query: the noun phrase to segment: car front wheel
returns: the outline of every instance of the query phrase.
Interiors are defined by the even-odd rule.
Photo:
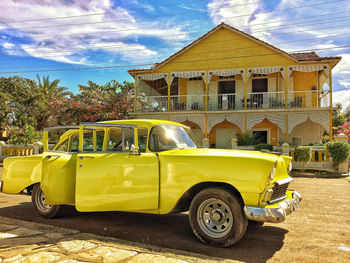
[[[204,243],[220,247],[226,247],[234,244],[242,238],[247,228],[247,220],[244,214],[242,206],[237,197],[224,189],[220,188],[208,188],[198,193],[191,202],[189,214],[190,223],[194,234]]]
[[[54,218],[58,216],[60,211],[61,206],[59,205],[49,205],[45,203],[45,196],[41,188],[40,189],[40,184],[35,184],[33,188],[31,198],[32,196],[32,202],[35,213],[43,217],[48,218]]]

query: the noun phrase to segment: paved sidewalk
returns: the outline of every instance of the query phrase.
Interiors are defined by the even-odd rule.
[[[23,262],[27,263],[48,262],[71,263],[80,262],[117,262],[124,263],[145,262],[174,263],[197,262],[232,262],[231,260],[227,260],[216,258],[211,258],[187,252],[166,249],[155,246],[131,242],[84,233],[74,230],[46,225],[30,222],[0,217],[0,262]]]

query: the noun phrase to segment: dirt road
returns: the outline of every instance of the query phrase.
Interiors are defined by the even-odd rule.
[[[291,188],[298,190],[304,198],[298,211],[288,217],[286,221],[279,224],[249,225],[247,232],[241,242],[230,248],[222,249],[210,247],[202,244],[195,238],[191,231],[186,214],[179,214],[162,216],[142,214],[117,212],[97,213],[79,213],[69,206],[65,208],[63,218],[48,220],[38,217],[33,213],[29,196],[13,196],[0,194],[0,216],[31,221],[79,230],[85,232],[114,237],[131,241],[154,244],[166,248],[170,248],[194,252],[205,255],[246,262],[350,262],[350,179],[330,179],[296,178],[291,184]]]

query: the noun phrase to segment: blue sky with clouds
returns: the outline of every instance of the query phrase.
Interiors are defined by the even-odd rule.
[[[60,79],[62,85],[74,92],[78,91],[77,84],[85,84],[89,80],[99,83],[105,83],[113,79],[120,81],[133,79],[127,74],[127,69],[135,67],[147,67],[166,58],[211,29],[219,23],[224,22],[255,36],[286,51],[315,50],[320,56],[343,56],[342,62],[333,70],[334,101],[347,106],[350,102],[350,48],[339,48],[350,44],[350,1],[346,0],[219,0],[171,0],[167,1],[155,0],[7,0],[1,0],[0,17],[0,75],[5,77],[13,75],[5,72],[101,67],[120,65],[124,67],[110,69],[15,73],[20,76],[34,79],[36,75],[49,75],[51,79]]]

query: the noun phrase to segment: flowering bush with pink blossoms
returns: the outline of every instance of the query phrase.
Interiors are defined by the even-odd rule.
[[[349,137],[350,139],[350,121],[347,122],[341,126],[340,126],[338,131],[336,132],[340,133],[343,133]]]

